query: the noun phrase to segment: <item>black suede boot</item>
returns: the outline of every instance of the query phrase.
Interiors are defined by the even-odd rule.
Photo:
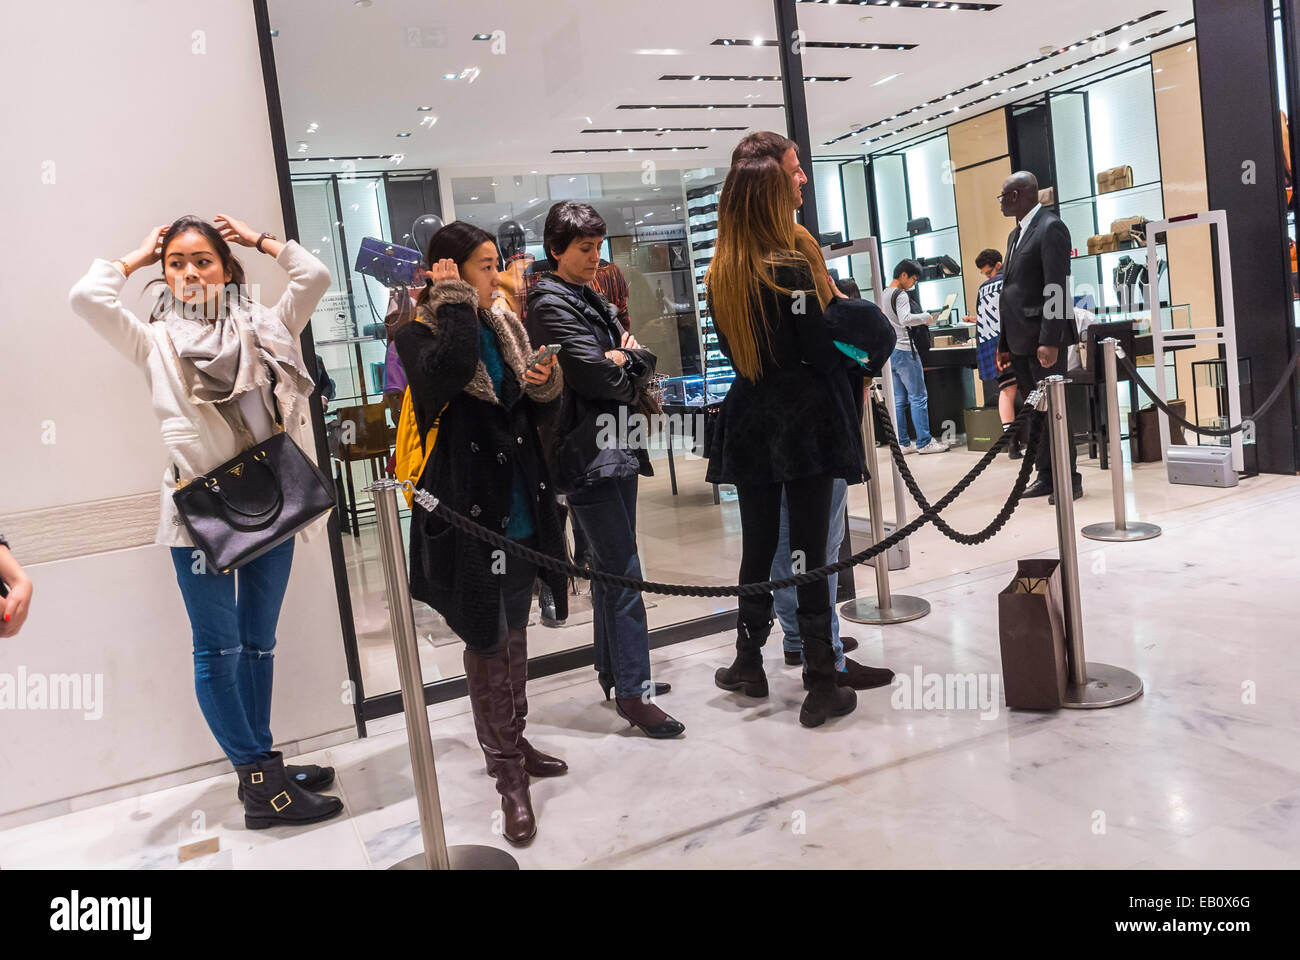
[[[281,752],[275,751],[266,759],[249,764],[235,766],[242,789],[246,829],[263,829],[276,825],[294,826],[315,823],[331,818],[343,810],[343,801],[334,796],[318,796],[303,789],[287,777]]]
[[[740,597],[737,625],[736,656],[730,667],[720,668],[715,672],[715,685],[724,690],[741,692],[748,697],[763,698],[768,696],[769,690],[763,666],[762,648],[768,638],[773,622],[772,615],[773,601],[770,594],[765,597],[754,598]]]
[[[827,718],[845,715],[853,711],[856,705],[856,694],[852,688],[838,685],[834,652],[831,642],[831,611],[808,615],[801,610],[797,614],[807,668],[807,685],[809,692],[801,708],[799,722],[806,727],[820,726]]]

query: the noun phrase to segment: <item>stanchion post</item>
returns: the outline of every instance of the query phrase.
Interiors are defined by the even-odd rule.
[[[1079,567],[1075,532],[1069,444],[1073,442],[1066,416],[1065,377],[1055,375],[1045,378],[1042,385],[1046,395],[1048,437],[1039,439],[1050,443],[1061,573],[1061,581],[1066,625],[1068,670],[1066,698],[1062,706],[1077,708],[1098,708],[1118,705],[1133,700],[1144,692],[1142,682],[1133,672],[1115,666],[1086,660],[1080,596]]]
[[[1161,534],[1161,528],[1153,524],[1142,522],[1129,523],[1127,519],[1124,473],[1124,464],[1120,422],[1117,365],[1118,339],[1107,338],[1101,341],[1105,382],[1107,413],[1107,437],[1115,521],[1092,524],[1082,528],[1082,535],[1091,539],[1110,542],[1123,542],[1153,539]]]
[[[369,488],[374,500],[379,527],[380,551],[394,641],[418,811],[424,847],[423,852],[394,864],[393,869],[517,869],[517,863],[507,851],[492,846],[466,845],[447,848],[431,734],[425,707],[423,682],[396,497],[400,485],[394,480],[379,480]]]
[[[890,589],[887,551],[882,551],[874,559],[877,589],[876,597],[864,597],[846,601],[839,609],[840,615],[850,621],[869,624],[890,624],[918,619],[930,613],[930,604],[922,598],[905,595],[894,595]],[[862,422],[863,441],[869,475],[867,485],[873,546],[885,539],[872,398],[868,395],[865,400]]]

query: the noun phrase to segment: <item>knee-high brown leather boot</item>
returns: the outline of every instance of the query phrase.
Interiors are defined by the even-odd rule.
[[[534,748],[524,736],[528,706],[526,689],[527,675],[527,634],[525,629],[508,629],[507,634],[507,647],[518,745],[523,755],[525,770],[529,775],[539,777],[557,776],[568,772],[567,764],[563,760],[543,753]]]
[[[517,741],[514,701],[511,687],[508,649],[504,647],[496,654],[484,655],[465,649],[464,663],[476,733],[486,759],[489,774],[495,778],[504,817],[504,835],[511,844],[525,845],[536,835],[536,821],[529,792],[528,777]]]

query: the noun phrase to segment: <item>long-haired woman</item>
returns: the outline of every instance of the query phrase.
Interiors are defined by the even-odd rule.
[[[498,285],[498,252],[493,236],[470,224],[455,220],[434,233],[427,252],[431,281],[416,301],[416,322],[406,324],[393,337],[407,377],[421,437],[437,422],[433,452],[418,484],[452,509],[509,538],[561,559],[565,556],[558,509],[545,468],[537,427],[540,407],[559,397],[563,383],[553,357],[538,365],[521,322],[495,297]],[[505,839],[515,844],[527,844],[537,832],[529,791],[529,776],[554,776],[568,771],[565,762],[536,750],[523,735],[527,712],[527,628],[537,567],[451,526],[416,504],[412,515],[410,545],[411,595],[435,608],[465,643],[464,666],[477,735],[502,801]],[[544,569],[539,576],[552,587],[560,616],[566,615],[565,575]]]
[[[331,280],[327,268],[295,242],[282,242],[234,218],[218,214],[214,224],[190,215],[152,230],[137,249],[114,261],[97,259],[70,293],[71,308],[146,375],[169,460],[161,484],[162,513],[156,541],[169,547],[192,629],[196,695],[212,734],[238,773],[247,828],[318,823],[343,809],[339,798],[315,795],[335,779],[332,767],[284,765],[281,752],[273,750],[270,717],[276,628],[291,569],[294,537],[227,575],[210,568],[183,528],[171,495],[177,486],[204,474],[283,428],[306,451],[314,450],[307,403],[314,388],[313,372],[301,355],[297,339]],[[231,241],[271,257],[288,273],[288,289],[274,305],[266,306],[248,298],[243,267],[230,251]],[[130,275],[161,260],[165,287],[148,321],[140,320],[121,303],[121,291]],[[325,528],[322,517],[298,535],[306,543]]]
[[[725,398],[714,433],[707,479],[736,485],[742,526],[741,584],[767,580],[778,542],[783,488],[788,506],[791,552],[809,570],[825,564],[833,479],[861,482],[866,472],[862,442],[851,415],[855,405],[843,355],[835,347],[827,329],[808,260],[796,251],[795,204],[786,172],[770,157],[737,160],[728,173],[719,200],[717,245],[705,282],[720,346],[738,374]],[[807,669],[808,694],[800,712],[800,723],[811,727],[855,709],[855,691],[836,683],[828,589],[822,581],[799,586],[797,615]],[[761,650],[773,622],[771,592],[758,597],[740,597],[736,659],[714,677],[718,687],[764,698],[768,691]]]

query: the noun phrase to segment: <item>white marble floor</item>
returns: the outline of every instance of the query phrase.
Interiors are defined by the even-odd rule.
[[[1165,535],[1147,543],[1106,545],[1080,540],[1082,593],[1088,657],[1137,670],[1147,685],[1143,698],[1105,711],[1023,712],[901,708],[889,688],[860,694],[857,712],[812,731],[798,726],[799,675],[780,661],[779,643],[768,644],[769,701],[755,704],[714,688],[711,672],[729,660],[731,637],[718,635],[654,651],[657,677],[674,683],[661,704],[688,725],[681,741],[651,741],[632,733],[602,699],[588,669],[533,683],[529,734],[539,746],[569,760],[570,775],[533,785],[540,835],[516,856],[524,868],[628,867],[1300,867],[1300,661],[1297,657],[1300,563],[1293,541],[1300,528],[1300,480],[1273,477],[1250,481],[1227,496],[1185,487],[1167,495],[1176,499],[1204,493],[1201,503],[1151,503]],[[384,868],[420,849],[406,738],[399,715],[372,725],[372,736],[308,756],[336,766],[346,813],[332,822],[300,830],[244,831],[232,774],[0,831],[0,867]],[[1027,539],[984,550],[985,562],[929,581],[915,578],[956,554],[937,546],[899,580],[934,604],[928,618],[887,628],[845,626],[862,641],[861,660],[912,672],[998,675],[997,593],[1012,576],[1014,560],[1042,549],[1051,514],[1044,510]],[[493,831],[496,799],[476,745],[464,701],[430,707],[449,841],[506,845]],[[180,863],[182,846],[215,837],[218,851]]]

